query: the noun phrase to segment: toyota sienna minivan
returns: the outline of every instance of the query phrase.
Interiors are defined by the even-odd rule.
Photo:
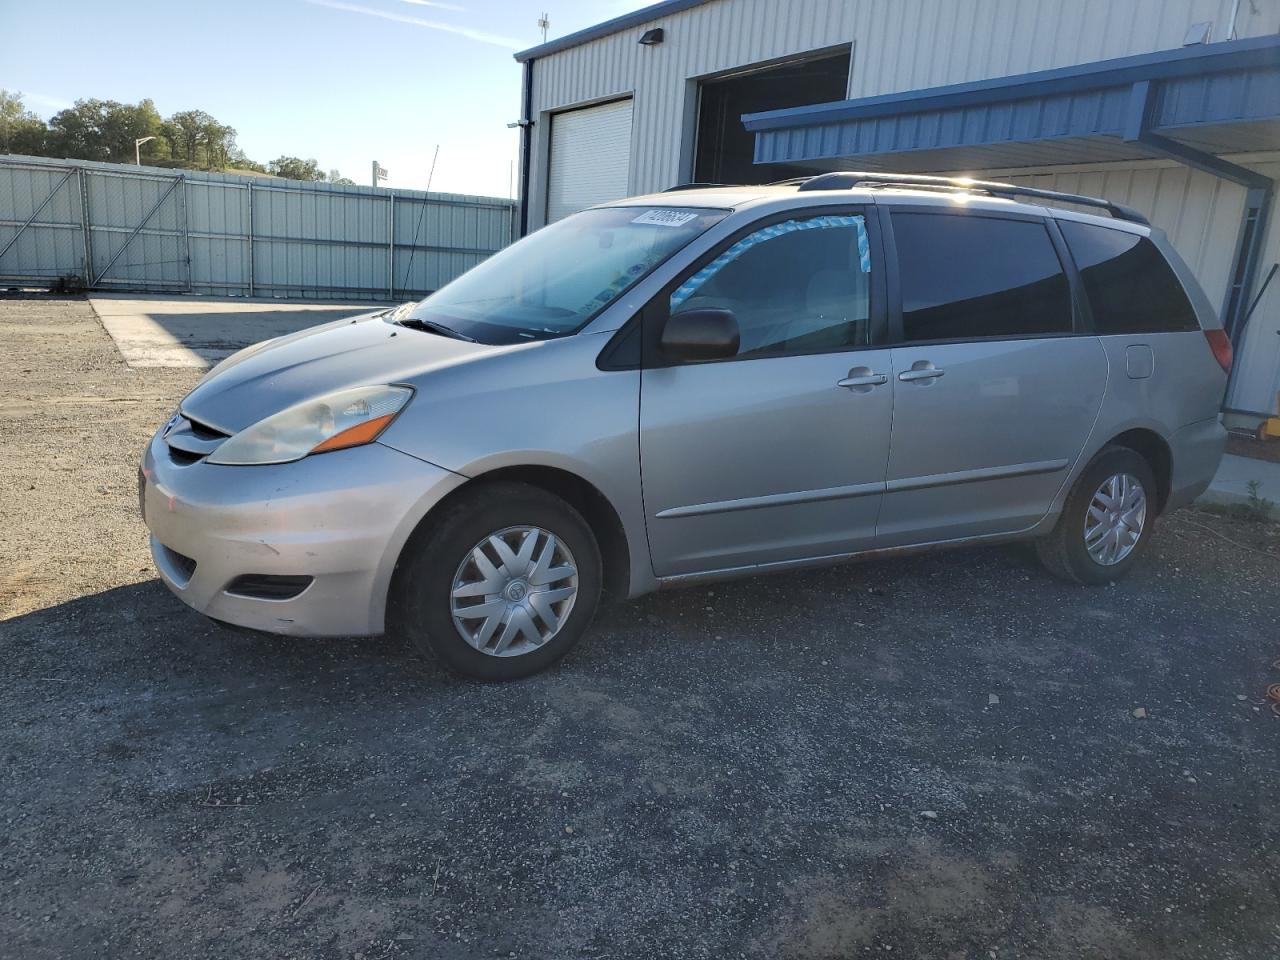
[[[1213,478],[1226,438],[1219,417],[1232,351],[1203,292],[1165,238],[1137,213],[1110,202],[1004,184],[881,174],[835,173],[769,187],[686,187],[588,209],[525,237],[419,303],[355,317],[252,346],[219,363],[189,394],[146,448],[139,491],[158,573],[181,601],[221,622],[294,636],[373,635],[395,629],[459,673],[491,681],[525,676],[559,660],[586,632],[602,594],[631,598],[659,588],[941,546],[1030,539],[1049,571],[1070,581],[1099,585],[1125,575],[1142,554],[1158,516],[1193,500]]]

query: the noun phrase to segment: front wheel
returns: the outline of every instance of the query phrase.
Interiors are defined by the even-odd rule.
[[[392,601],[400,632],[455,672],[481,681],[516,680],[544,669],[565,655],[587,631],[598,604],[602,580],[599,548],[587,524],[576,510],[552,494],[527,484],[500,482],[481,485],[454,501],[424,535],[411,540],[397,574]]]
[[[1063,512],[1051,534],[1036,543],[1038,556],[1049,571],[1062,579],[1077,583],[1100,584],[1118,580],[1129,572],[1145,548],[1153,529],[1157,506],[1155,476],[1148,462],[1139,454],[1128,448],[1114,446],[1105,448],[1083,472],[1067,499]]]

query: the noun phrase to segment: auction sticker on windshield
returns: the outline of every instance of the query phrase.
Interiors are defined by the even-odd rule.
[[[635,218],[631,222],[635,224],[646,224],[679,227],[697,218],[699,214],[695,212],[665,209],[652,209]]]

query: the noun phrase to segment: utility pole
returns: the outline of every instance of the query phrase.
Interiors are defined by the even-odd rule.
[[[135,161],[136,165],[141,166],[140,155],[140,146],[145,143],[157,138],[154,136],[148,136],[143,138],[135,139]]]

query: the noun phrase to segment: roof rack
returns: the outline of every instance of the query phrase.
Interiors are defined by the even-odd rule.
[[[799,191],[852,189],[857,186],[885,187],[890,186],[912,186],[929,189],[981,192],[990,196],[1011,199],[1018,197],[1029,197],[1104,209],[1114,218],[1143,225],[1150,225],[1148,220],[1142,213],[1128,206],[1104,199],[998,182],[926,175],[870,172],[834,172],[811,177],[799,183]]]
[[[661,193],[682,191],[724,187],[729,185],[721,183],[699,182],[689,182],[674,185],[664,189]]]

